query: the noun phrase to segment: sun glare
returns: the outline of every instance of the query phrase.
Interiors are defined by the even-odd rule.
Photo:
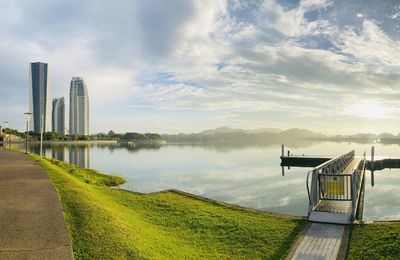
[[[382,104],[378,102],[374,101],[367,101],[360,103],[353,106],[349,109],[349,112],[356,116],[368,118],[382,118],[386,116],[390,113],[390,109]]]

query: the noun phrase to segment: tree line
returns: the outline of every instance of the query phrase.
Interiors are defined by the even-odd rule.
[[[80,135],[72,134],[62,135],[58,133],[52,132],[47,132],[43,133],[43,140],[46,141],[91,141],[100,140],[135,141],[161,141],[162,139],[161,135],[154,133],[147,133],[129,132],[122,134],[118,134],[111,130],[108,134],[104,133],[100,133],[89,135]],[[14,129],[7,128],[3,129],[3,133],[17,136],[21,138],[26,138],[26,134],[24,132],[20,132]],[[40,133],[30,131],[28,134],[29,140],[36,141],[40,141]]]

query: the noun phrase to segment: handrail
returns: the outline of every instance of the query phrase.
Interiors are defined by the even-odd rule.
[[[314,172],[313,171],[309,171],[307,174],[306,183],[307,192],[309,201],[309,205],[311,205],[310,189],[309,188],[309,177],[310,173]]]
[[[349,156],[355,157],[354,156],[354,150],[351,151],[345,154],[337,156],[338,157],[333,158],[330,160],[319,165],[312,170],[317,170],[317,171],[336,161],[340,160],[341,158],[345,158]]]
[[[352,176],[352,174],[350,173],[318,173],[318,175],[324,176],[335,177],[348,176]]]
[[[354,173],[355,178],[354,185],[355,191],[356,191],[354,195],[354,200],[352,203],[352,220],[354,220],[357,214],[358,209],[359,197],[361,191],[361,187],[360,186],[362,183],[365,172],[366,163],[365,156],[365,152],[364,152],[362,160],[360,160],[359,164],[355,170]]]

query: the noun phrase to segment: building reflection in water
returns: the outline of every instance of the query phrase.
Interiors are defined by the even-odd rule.
[[[65,162],[66,160],[67,151],[67,147],[65,146],[60,146],[56,147],[53,147],[51,150],[52,158],[54,158],[58,160],[63,161]]]
[[[72,164],[76,165],[83,168],[90,168],[90,163],[89,148],[88,146],[80,145],[72,145],[70,146],[69,147],[69,163]]]

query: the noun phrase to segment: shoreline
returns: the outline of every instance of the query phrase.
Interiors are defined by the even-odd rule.
[[[119,142],[116,140],[72,140],[70,141],[43,141],[43,144],[98,144],[116,144]],[[25,141],[24,141],[4,142],[0,141],[0,144],[25,144]],[[40,141],[35,141],[29,141],[29,144],[40,144]]]

